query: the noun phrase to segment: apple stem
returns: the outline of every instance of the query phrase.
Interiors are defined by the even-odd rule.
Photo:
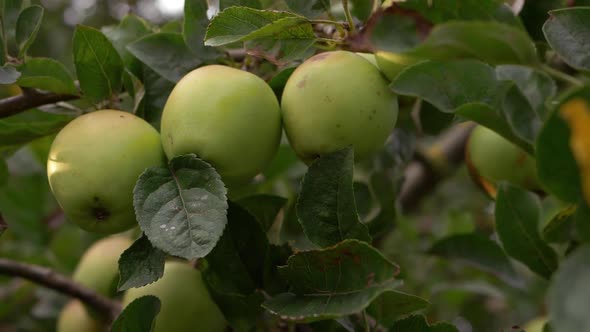
[[[344,11],[345,16],[348,23],[350,32],[355,32],[355,25],[353,19],[353,18],[349,9],[348,2],[348,0],[342,0],[342,3]]]

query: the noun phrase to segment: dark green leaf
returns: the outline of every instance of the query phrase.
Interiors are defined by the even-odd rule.
[[[140,227],[153,245],[169,254],[189,259],[193,259],[205,256],[214,248],[222,233],[227,221],[227,209],[226,190],[220,177],[212,166],[193,155],[178,156],[171,160],[167,168],[152,167],[146,170],[139,178],[134,190],[134,203],[135,211]]]
[[[33,43],[40,28],[44,13],[43,7],[34,5],[24,9],[19,15],[16,24],[16,40],[18,45],[20,58],[24,57],[29,47]]]
[[[38,138],[56,133],[74,118],[70,116],[53,114],[40,111],[36,109],[32,109],[6,118],[0,119],[0,148],[20,146]]]
[[[127,306],[115,321],[111,329],[111,332],[148,332],[153,330],[153,326],[161,307],[161,302],[156,296],[148,295],[136,299]]]
[[[100,31],[90,27],[78,25],[75,30],[73,39],[74,55],[74,62],[80,86],[85,95],[93,101],[97,102],[110,97],[114,94],[119,92],[122,84],[122,75],[124,67],[120,56],[109,40]]]
[[[382,294],[370,304],[366,311],[383,326],[390,326],[399,318],[412,313],[416,311],[424,309],[428,307],[431,303],[420,297],[396,291],[387,291]]]
[[[495,215],[496,217],[496,229],[504,248],[508,254],[529,267],[533,271],[548,279],[557,268],[558,263],[556,253],[541,238],[539,234],[538,227],[540,212],[540,204],[538,199],[535,195],[524,190],[506,183],[499,185],[496,201]]]
[[[16,69],[16,68],[10,65],[7,64],[1,67],[0,68],[0,84],[10,84],[15,83],[20,76],[21,74]]]
[[[72,76],[63,64],[55,60],[48,58],[32,58],[18,68],[21,74],[17,81],[18,86],[36,88],[57,93],[70,94],[74,95],[78,93]]]
[[[119,261],[120,278],[118,284],[118,290],[121,291],[131,288],[141,287],[151,283],[159,279],[163,276],[166,254],[152,245],[147,237],[143,235],[121,254]]]
[[[237,203],[254,216],[265,232],[268,231],[275,221],[280,210],[284,207],[288,199],[278,196],[263,194],[250,196],[240,199]]]
[[[374,5],[374,1],[382,1],[380,0],[351,0],[350,3],[352,5],[352,9],[351,11],[352,15],[359,19],[361,21],[366,21],[371,14]]]
[[[399,4],[402,8],[411,9],[417,11],[431,22],[436,23],[440,23],[453,20],[493,20],[497,9],[501,4],[502,0],[463,0],[459,2],[455,1],[443,1],[415,0],[408,0]]]
[[[255,292],[257,288],[262,288],[266,257],[268,249],[268,243],[266,235],[261,226],[253,216],[238,205],[230,203],[228,213],[228,223],[222,236],[216,246],[206,258],[207,262],[207,267],[203,274],[204,279],[225,316],[233,327],[242,330],[250,330],[256,323],[256,318],[260,312],[263,297]]]
[[[506,94],[515,83],[499,80],[494,69],[490,66],[476,60],[456,60],[454,61],[426,61],[413,66],[403,71],[392,84],[393,90],[399,94],[420,97],[444,112],[457,114],[486,126],[530,153],[533,149],[531,145],[514,134],[508,122],[500,113]]]
[[[579,248],[564,261],[560,266],[553,279],[548,292],[548,298],[549,316],[552,326],[559,329],[555,331],[586,331],[590,330],[590,317],[583,308],[587,308],[590,304],[590,288],[586,286],[590,280],[590,247],[586,245]]]
[[[590,242],[590,208],[586,202],[581,199],[580,203],[578,203],[575,213],[573,217],[573,221],[578,241],[585,242]]]
[[[473,58],[492,64],[517,64],[532,65],[539,61],[534,43],[524,31],[513,26],[495,22],[479,22],[450,22],[436,26],[425,41],[407,54],[420,58],[446,60],[444,59]]]
[[[297,0],[285,0],[290,10],[306,17],[316,17],[320,16],[329,11],[330,7],[330,0],[309,0],[305,1]]]
[[[185,74],[199,66],[202,62],[199,58],[192,54],[187,47],[181,34],[177,33],[156,33],[144,37],[128,45],[127,49],[135,56],[158,74],[172,82],[178,82]]]
[[[353,151],[352,146],[344,149],[325,155],[313,162],[303,180],[301,186],[301,191],[297,203],[297,216],[307,237],[314,243],[323,247],[335,244],[346,239],[357,239],[369,242],[371,238],[366,225],[362,224],[357,213],[353,189]]]
[[[151,124],[159,131],[162,112],[169,95],[174,87],[174,83],[162,77],[145,65],[142,65],[144,94],[137,108],[136,114],[140,116]]]
[[[278,99],[280,99],[287,81],[293,72],[295,71],[296,67],[290,67],[292,68],[288,68],[281,71],[272,78],[268,83],[269,85],[273,90]]]
[[[562,58],[567,63],[572,67],[585,70],[590,71],[590,28],[587,23],[590,19],[590,8],[586,7],[580,7],[576,8],[568,8],[550,11],[550,17],[543,26],[543,31],[547,40],[551,46]]]
[[[150,33],[151,33],[151,28],[145,20],[133,14],[129,14],[122,19],[119,25],[103,27],[102,31],[111,42],[121,57],[126,67],[136,76],[141,74],[141,65],[137,59],[127,50],[127,46],[142,37]]]
[[[230,7],[235,6],[241,6],[253,8],[257,9],[261,9],[262,7],[260,0],[219,0],[219,6],[220,10],[223,10]]]
[[[452,235],[436,242],[428,252],[432,254],[452,259],[459,259],[484,270],[496,274],[504,280],[511,284],[515,283],[517,275],[507,256],[498,244],[486,237],[474,233],[472,234],[464,234]]]
[[[433,325],[429,325],[424,316],[415,315],[397,321],[390,327],[389,332],[410,332],[408,331],[416,332],[460,332],[457,328],[451,324],[444,322],[438,323]]]
[[[382,172],[375,172],[370,179],[370,185],[375,197],[376,197],[379,202],[379,212],[368,224],[370,231],[370,233],[374,238],[386,234],[394,228],[397,217],[396,206],[396,201],[397,193],[396,186],[386,174]]]
[[[555,215],[545,226],[542,231],[543,239],[548,242],[561,243],[569,242],[572,238],[572,231],[574,224],[574,214],[576,211],[576,206],[569,206],[564,209]]]
[[[398,272],[398,267],[389,261],[377,250],[366,243],[355,240],[346,240],[334,246],[326,249],[299,252],[289,258],[287,266],[280,267],[279,271],[292,287],[292,293],[282,293],[265,302],[263,306],[272,313],[288,320],[309,321],[314,321],[339,317],[359,312],[366,308],[373,300],[383,293],[399,286],[400,282],[394,279]]]
[[[271,38],[277,40],[285,39],[290,40],[315,40],[315,35],[313,29],[307,18],[288,12],[258,10],[244,7],[230,7],[217,15],[211,22],[207,30],[205,41],[205,45],[212,46],[219,46],[241,41],[245,41],[257,39],[266,39]]]
[[[213,48],[204,45],[204,40],[207,28],[209,24],[209,19],[207,15],[208,5],[206,0],[186,0],[184,7],[184,15],[183,36],[187,46],[198,58],[206,60],[209,59],[213,59],[221,55],[219,52]]]
[[[570,129],[558,111],[554,111],[542,129],[536,143],[536,152],[537,166],[539,179],[545,189],[562,200],[572,203],[577,203],[582,194],[580,174],[578,166],[570,148]],[[558,107],[571,99],[580,97],[590,101],[590,87],[583,87],[567,95],[561,102]]]
[[[7,165],[5,160],[1,158],[0,159],[0,187],[6,184],[9,174],[8,166]]]

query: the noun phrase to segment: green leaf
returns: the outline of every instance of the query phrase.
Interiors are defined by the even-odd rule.
[[[399,74],[391,86],[396,93],[422,98],[444,112],[457,114],[486,126],[530,153],[533,151],[532,145],[515,135],[507,120],[500,113],[507,93],[515,83],[499,80],[493,67],[475,60],[455,60],[453,61],[426,61],[410,67]]]
[[[139,178],[134,190],[134,208],[140,227],[153,245],[169,254],[189,259],[204,257],[213,249],[221,236],[227,221],[227,209],[226,190],[220,177],[212,166],[192,154],[178,157],[171,160],[167,168],[152,167],[146,170]]]
[[[263,277],[266,263],[265,259],[268,249],[268,241],[265,233],[255,217],[236,204],[230,203],[228,213],[228,223],[222,236],[215,247],[207,257],[207,267],[203,273],[203,277],[211,291],[213,297],[219,305],[222,312],[232,327],[246,332],[255,326],[257,317],[261,311],[260,305],[263,300],[262,294],[257,294],[255,290],[263,287]]]
[[[144,332],[153,330],[154,323],[161,308],[161,301],[156,296],[148,295],[136,299],[128,305],[127,305],[123,311],[115,321],[111,329],[112,332]]]
[[[0,158],[0,187],[6,184],[9,174],[9,170],[6,162],[4,159]]]
[[[453,1],[445,1],[413,0],[408,0],[399,4],[400,7],[414,10],[418,12],[431,22],[438,23],[455,20],[493,20],[496,14],[497,8],[502,4],[502,0],[463,0],[459,2]]]
[[[379,1],[381,0],[351,0],[350,3],[352,5],[352,9],[351,11],[352,15],[359,19],[361,21],[366,21],[370,15],[371,15],[374,4],[375,1]]]
[[[251,7],[249,8],[261,9],[262,7],[260,0],[219,0],[219,6],[220,10],[223,10],[230,7],[238,6]]]
[[[43,7],[37,5],[33,5],[24,9],[19,15],[16,24],[16,39],[19,50],[19,58],[23,58],[30,46],[34,41],[40,28],[44,13]]]
[[[316,17],[320,16],[324,14],[330,10],[330,0],[309,0],[305,1],[297,0],[285,0],[286,3],[291,11],[295,12],[306,17]]]
[[[548,242],[553,243],[564,243],[569,242],[572,238],[572,232],[575,220],[574,216],[576,211],[576,206],[572,205],[567,207],[563,209],[552,218],[545,226],[542,231],[543,239]]]
[[[586,24],[590,19],[590,8],[586,7],[578,7],[576,8],[567,8],[550,11],[550,17],[543,26],[543,31],[547,40],[552,48],[557,52],[566,63],[575,68],[590,71],[590,27]]]
[[[433,244],[429,252],[431,254],[452,259],[458,259],[483,270],[497,275],[512,285],[516,284],[517,275],[510,261],[500,246],[495,242],[484,236],[474,233],[470,234],[462,234],[452,235],[442,239]]]
[[[558,327],[560,331],[586,331],[590,330],[590,317],[584,309],[590,305],[590,288],[586,286],[590,280],[590,246],[584,245],[578,249],[572,254],[561,264],[559,269],[555,274],[548,292],[548,308],[550,321],[553,327]]]
[[[264,194],[258,194],[242,198],[236,202],[246,210],[253,216],[254,216],[265,232],[269,230],[275,221],[279,212],[284,207],[287,202],[287,199],[279,196]]]
[[[202,61],[192,53],[187,47],[181,34],[177,33],[167,33],[161,32],[148,35],[138,40],[127,46],[128,50],[141,61],[157,73],[172,82],[177,82],[186,74],[200,65]]]
[[[282,95],[282,93],[287,82],[292,73],[295,71],[296,67],[291,67],[283,70],[276,74],[268,83],[270,87],[271,87],[278,99],[280,99]]]
[[[174,83],[162,77],[145,65],[142,65],[143,81],[144,94],[137,108],[136,114],[140,116],[151,124],[154,128],[159,129],[160,127],[160,122],[164,106],[171,92],[174,87]]]
[[[577,206],[573,219],[575,233],[577,241],[588,243],[586,242],[590,242],[590,208],[586,202],[582,198]]]
[[[36,109],[32,109],[6,118],[0,119],[0,149],[7,147],[17,147],[38,138],[56,133],[74,118],[70,116],[47,113]]]
[[[0,84],[12,84],[16,82],[20,76],[21,74],[22,73],[18,72],[16,68],[8,64],[5,65],[1,67],[0,68]]]
[[[370,179],[370,186],[375,196],[379,202],[379,213],[372,219],[368,223],[371,236],[376,237],[382,236],[386,234],[394,228],[397,217],[396,204],[397,190],[396,186],[384,172],[375,172]]]
[[[355,240],[346,240],[336,245],[325,249],[299,252],[289,258],[287,265],[279,268],[280,273],[292,287],[292,293],[282,293],[264,302],[263,306],[272,313],[284,319],[307,322],[335,318],[360,312],[366,308],[378,296],[399,286],[401,282],[394,279],[398,272],[398,267],[389,261],[377,250],[366,243]]]
[[[390,327],[389,332],[410,332],[408,331],[416,332],[460,332],[456,327],[449,323],[443,322],[432,325],[428,324],[425,317],[421,315],[415,315],[397,321]]]
[[[210,46],[220,46],[240,41],[245,41],[257,39],[267,39],[271,38],[275,40],[287,39],[288,40],[312,40],[316,38],[311,24],[306,17],[287,12],[258,10],[245,7],[231,7],[226,9],[213,18],[207,30],[205,38],[205,45]]]
[[[383,326],[390,326],[398,319],[419,310],[427,308],[431,303],[420,297],[396,291],[387,291],[382,294],[375,300],[371,304],[367,309],[368,313]]]
[[[361,223],[357,212],[353,188],[353,172],[354,160],[352,146],[344,149],[325,155],[313,162],[303,180],[301,186],[301,190],[296,207],[298,219],[310,241],[322,247],[333,245],[346,239],[357,239],[369,242],[371,241],[367,226]]]
[[[121,57],[106,36],[96,29],[82,25],[78,25],[75,30],[73,39],[74,59],[76,70],[81,89],[87,97],[96,102],[109,98],[114,94],[119,92],[122,84],[122,75],[124,67]]]
[[[146,236],[144,235],[138,239],[127,249],[122,253],[119,262],[120,278],[118,284],[118,290],[123,291],[132,288],[141,287],[150,284],[159,279],[163,276],[165,259],[166,255],[160,250],[154,247]]]
[[[504,183],[499,185],[496,201],[495,213],[496,219],[496,229],[506,252],[511,256],[526,265],[533,271],[547,279],[549,279],[551,275],[557,268],[558,263],[556,253],[541,238],[538,229],[538,225],[540,214],[540,204],[538,199],[535,195],[517,187]]]
[[[32,58],[18,68],[21,74],[17,81],[18,86],[34,88],[59,93],[76,95],[78,92],[71,75],[63,64],[55,60],[48,58]]]
[[[188,48],[199,58],[205,60],[218,58],[221,54],[217,50],[211,47],[205,46],[204,41],[205,36],[209,23],[209,19],[207,15],[208,5],[206,0],[186,0],[184,6],[183,37]]]
[[[141,74],[141,63],[127,50],[127,46],[142,37],[151,33],[151,29],[148,23],[143,19],[133,14],[129,14],[122,19],[119,25],[103,27],[101,30],[112,43],[115,48],[118,52],[122,59],[124,64],[133,74],[137,76]]]
[[[572,203],[577,203],[582,194],[580,171],[572,153],[570,146],[570,129],[568,125],[561,116],[559,112],[555,110],[549,118],[539,134],[536,144],[536,154],[538,175],[544,189],[553,194],[562,200]],[[573,98],[583,98],[590,101],[590,86],[585,86],[570,93],[559,102],[557,108]]]
[[[548,114],[548,109],[545,105],[545,102],[556,94],[557,88],[554,81],[546,74],[527,67],[514,65],[504,65],[496,67],[496,72],[499,80],[508,80],[516,83],[508,91],[503,103],[503,113],[515,134],[519,137],[527,142],[533,144]]]
[[[539,62],[536,49],[533,42],[525,32],[510,25],[494,22],[482,22],[470,21],[468,22],[449,22],[435,26],[426,40],[407,54],[420,58],[441,60],[463,58],[474,58],[492,64],[516,64],[533,65]]]

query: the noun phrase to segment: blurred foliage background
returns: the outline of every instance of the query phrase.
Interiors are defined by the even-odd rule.
[[[424,253],[435,240],[452,234],[477,231],[487,235],[493,233],[493,203],[471,180],[466,169],[462,166],[425,198],[417,209],[400,217],[394,231],[382,241],[383,250],[392,260],[401,266],[401,278],[406,280],[402,290],[428,299],[432,304],[425,313],[432,320],[447,320],[455,324],[464,332],[506,331],[544,313],[545,309],[542,305],[547,283],[517,264],[522,280],[506,281],[456,261],[447,261]],[[11,154],[6,160],[9,176],[5,183],[0,183],[0,214],[11,227],[0,237],[0,256],[47,266],[66,274],[71,274],[79,258],[87,247],[100,236],[85,232],[66,222],[50,192],[45,173],[45,161],[52,137],[46,137],[30,144]],[[73,27],[79,23],[99,28],[116,23],[128,13],[135,13],[153,23],[167,29],[179,29],[183,6],[183,0],[43,0],[30,2],[42,5],[46,9],[42,27],[35,43],[30,50],[31,55],[58,59],[74,71],[71,52]],[[52,331],[55,326],[55,319],[66,299],[61,295],[17,278],[0,277],[0,331]],[[549,9],[564,7],[568,0],[532,0],[525,2],[521,17],[531,36],[543,47],[541,28]],[[291,193],[306,166],[287,157],[289,167],[283,170],[282,180],[277,180],[269,190],[280,193]],[[436,141],[439,129],[426,133],[411,132],[420,147]],[[556,212],[557,202],[544,201],[545,221]],[[370,202],[369,195],[360,184],[357,191],[359,204],[365,199]],[[14,92],[3,86],[0,92],[4,98]],[[411,128],[411,121],[401,121],[401,127]]]

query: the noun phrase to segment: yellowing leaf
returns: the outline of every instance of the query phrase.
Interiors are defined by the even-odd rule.
[[[582,186],[585,199],[588,204],[590,204],[590,105],[584,100],[579,97],[568,102],[561,106],[560,111],[561,115],[568,124],[571,130],[570,141],[570,146],[581,172]]]

